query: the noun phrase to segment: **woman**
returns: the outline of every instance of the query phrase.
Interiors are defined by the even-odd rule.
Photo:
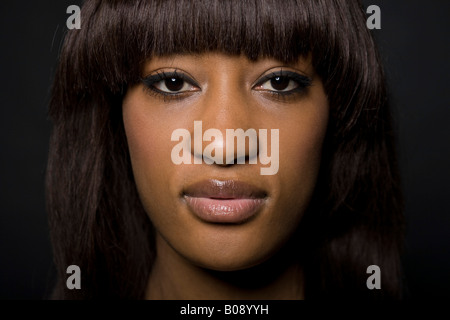
[[[54,82],[50,113],[54,123],[47,175],[48,211],[58,279],[53,297],[63,299],[110,297],[146,299],[305,299],[328,297],[397,298],[401,295],[400,252],[403,240],[403,220],[399,179],[383,73],[373,40],[365,25],[365,13],[357,1],[93,1],[85,1],[81,15],[82,29],[69,31],[64,44]],[[66,268],[73,263],[81,268],[82,290],[68,290]],[[381,289],[369,289],[367,268],[372,265],[380,266]]]

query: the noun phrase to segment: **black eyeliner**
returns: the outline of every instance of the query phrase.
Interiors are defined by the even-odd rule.
[[[179,73],[175,70],[176,71],[165,72],[167,71],[157,72],[156,74],[147,76],[146,77],[141,79],[141,83],[142,82],[149,87],[158,82],[170,78],[178,78],[191,84],[191,85],[198,86],[198,85],[192,78],[188,76],[183,73]]]
[[[311,86],[312,80],[312,79],[308,77],[292,71],[287,71],[281,70],[279,71],[273,72],[264,76],[264,77],[260,79],[256,85],[260,85],[267,81],[272,79],[275,77],[286,77],[297,82],[302,89]]]
[[[172,71],[159,71],[155,74],[147,76],[139,80],[144,84],[145,89],[150,93],[156,96],[163,97],[165,101],[168,97],[168,99],[175,99],[182,98],[179,92],[170,93],[162,91],[156,88],[154,84],[167,79],[172,78],[177,78],[187,82],[192,85],[198,87],[198,84],[190,77],[183,73],[180,73],[176,70]]]

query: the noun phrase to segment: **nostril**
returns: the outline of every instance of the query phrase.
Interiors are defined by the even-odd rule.
[[[176,141],[183,140],[173,147],[171,154],[173,164],[191,164],[192,156],[194,157],[194,164],[215,164],[223,166],[230,166],[236,164],[258,164],[258,159],[261,164],[266,165],[270,164],[270,168],[261,168],[261,175],[272,175],[278,173],[279,163],[279,129],[270,129],[271,137],[270,145],[272,149],[269,155],[267,135],[268,135],[267,129],[259,129],[258,135],[255,129],[247,129],[245,132],[242,128],[234,129],[226,129],[225,138],[220,130],[212,128],[202,132],[202,121],[194,121],[194,132],[193,143],[190,133],[187,129],[177,129],[172,133],[171,140]],[[211,142],[203,149],[203,142]]]

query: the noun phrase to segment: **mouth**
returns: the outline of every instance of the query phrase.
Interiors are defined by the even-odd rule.
[[[254,217],[261,209],[264,205],[267,199],[267,193],[263,190],[250,184],[234,180],[228,180],[224,181],[218,180],[205,180],[188,186],[183,193],[183,197],[189,209],[193,212],[195,216],[203,221],[213,223],[219,223],[240,224],[248,221]]]

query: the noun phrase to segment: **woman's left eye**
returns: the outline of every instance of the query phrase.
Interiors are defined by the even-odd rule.
[[[294,81],[287,77],[283,76],[276,76],[266,81],[262,84],[259,86],[262,90],[263,89],[274,91],[290,91],[298,87],[300,85]]]
[[[274,93],[285,94],[299,92],[303,90],[307,87],[311,85],[311,79],[307,77],[294,72],[288,71],[281,71],[283,72],[278,72],[267,75],[260,79],[254,88],[255,90],[264,91],[269,91]]]

